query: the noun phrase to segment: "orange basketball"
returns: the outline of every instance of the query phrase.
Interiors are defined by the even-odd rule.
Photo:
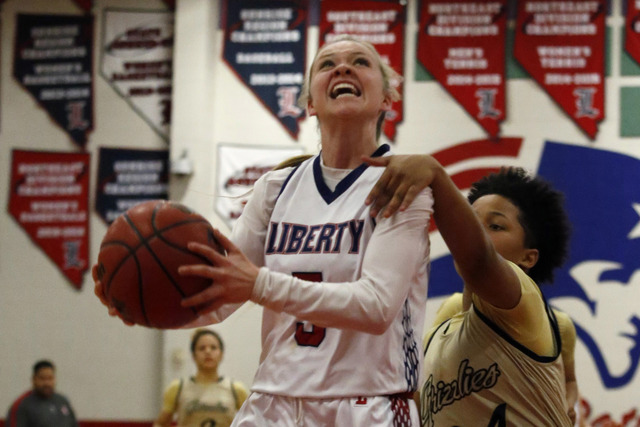
[[[179,203],[161,200],[153,200],[138,204],[119,216],[109,227],[102,241],[98,258],[98,279],[102,282],[105,295],[110,306],[116,308],[125,320],[148,327],[159,328],[175,328],[183,326],[197,318],[196,308],[181,307],[181,299],[200,292],[212,283],[208,279],[180,276],[177,271],[180,265],[210,263],[187,249],[188,242],[194,241],[208,245],[220,252],[224,251],[214,236],[212,226],[205,218]]]

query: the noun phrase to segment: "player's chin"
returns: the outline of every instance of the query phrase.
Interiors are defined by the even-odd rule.
[[[43,387],[39,390],[41,394],[45,397],[51,397],[54,393],[54,388],[49,386],[44,386],[46,387]]]

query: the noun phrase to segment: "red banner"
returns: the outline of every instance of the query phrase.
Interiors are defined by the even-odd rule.
[[[404,31],[406,19],[406,7],[398,1],[355,0],[351,1],[337,0],[324,0],[319,3],[321,8],[319,25],[320,37],[320,46],[340,34],[351,34],[369,42],[374,45],[384,61],[400,74],[404,75]],[[403,121],[403,104],[401,100],[394,103],[391,111],[387,112],[383,132],[391,141],[395,141],[397,125]],[[397,89],[402,94],[402,83],[397,81]]]
[[[507,0],[484,1],[454,0],[421,0],[420,18],[417,46],[417,58],[433,76],[450,94],[480,125],[492,137],[497,137],[500,131],[500,124],[505,118],[505,36],[507,15],[506,10]]]
[[[535,0],[523,0],[518,2],[517,22],[514,45],[514,56],[527,71],[591,139],[595,138],[597,131],[597,125],[604,117],[604,68],[606,0],[555,1]]]
[[[60,153],[13,150],[9,208],[9,212],[29,235],[34,242],[55,262],[63,273],[77,289],[81,289],[84,272],[88,269],[88,195],[90,155],[86,153]]]
[[[625,31],[625,49],[630,56],[637,62],[640,64],[640,0],[627,0],[627,7]]]
[[[87,12],[90,12],[92,7],[93,0],[74,0],[77,5],[83,10]]]

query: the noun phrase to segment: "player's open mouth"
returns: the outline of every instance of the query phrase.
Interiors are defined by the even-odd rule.
[[[361,92],[352,84],[348,83],[338,83],[331,91],[330,95],[332,99],[336,99],[343,96],[360,96]]]

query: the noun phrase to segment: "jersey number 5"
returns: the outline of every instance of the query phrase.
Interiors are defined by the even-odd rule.
[[[326,328],[312,325],[310,330],[305,330],[305,322],[297,322],[296,327],[295,336],[296,343],[300,346],[318,347],[324,339],[326,334]],[[294,272],[292,275],[303,280],[318,282],[322,281],[322,272]]]

